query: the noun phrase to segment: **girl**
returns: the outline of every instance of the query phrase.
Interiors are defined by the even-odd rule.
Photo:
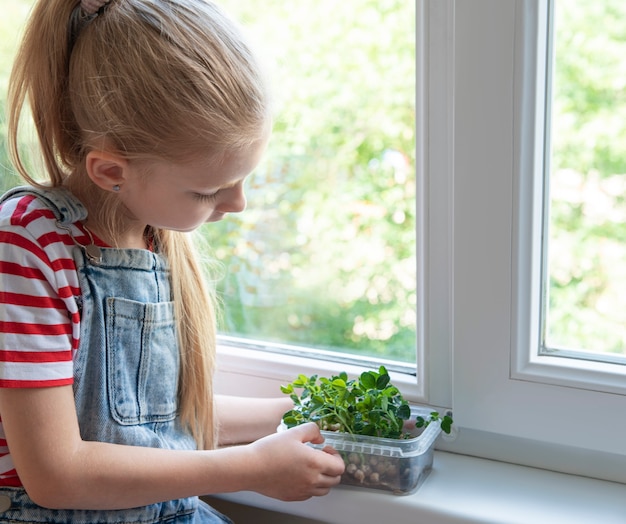
[[[256,166],[268,140],[270,123],[269,99],[260,70],[236,26],[209,0],[39,0],[34,8],[14,66],[9,89],[9,144],[16,167],[29,184],[3,196],[0,211],[0,412],[5,449],[0,461],[0,522],[99,523],[144,522],[229,522],[197,499],[197,495],[248,490],[285,500],[300,500],[327,493],[340,479],[344,462],[331,450],[318,451],[305,444],[323,439],[313,423],[272,435],[282,413],[291,407],[289,399],[212,398],[215,339],[214,306],[186,232],[245,208],[244,179]],[[18,146],[18,124],[26,103],[32,111],[49,181],[40,184],[28,173]]]

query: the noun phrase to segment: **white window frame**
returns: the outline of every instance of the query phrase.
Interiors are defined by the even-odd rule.
[[[546,0],[477,0],[455,3],[455,95],[454,316],[454,418],[469,436],[459,447],[475,454],[625,482],[626,447],[622,438],[626,431],[626,404],[624,367],[619,365],[539,355],[540,331],[541,225],[543,209],[544,121],[546,77],[542,64],[545,56]]]
[[[514,226],[513,244],[516,254],[514,258],[514,321],[512,378],[608,392],[626,395],[626,368],[622,357],[608,363],[609,357],[587,358],[585,353],[544,348],[545,312],[547,297],[547,252],[542,252],[541,239],[547,237],[548,203],[543,194],[549,195],[550,152],[543,146],[550,143],[550,124],[543,115],[551,113],[551,101],[546,96],[552,85],[549,69],[553,66],[554,51],[547,33],[555,12],[553,0],[530,1],[520,3],[520,20],[516,48],[516,108],[519,124],[515,126],[516,136],[514,201],[517,205]],[[536,173],[533,178],[528,173]]]
[[[538,40],[546,0],[418,0],[417,6],[418,216],[418,284],[424,290],[418,304],[418,367],[416,375],[393,373],[392,378],[411,401],[452,408],[459,435],[453,442],[441,441],[438,449],[626,483],[626,397],[620,384],[623,368],[609,364],[536,355],[540,325],[539,315],[541,262],[539,243],[542,215],[543,164],[543,122],[545,79],[537,65],[544,43]],[[217,387],[221,393],[275,396],[281,383],[299,373],[361,372],[362,366],[290,354],[284,355],[231,346],[219,347]]]
[[[451,230],[452,160],[449,155],[441,155],[433,152],[447,148],[452,138],[452,111],[448,103],[451,98],[452,82],[452,20],[449,2],[431,6],[429,2],[420,1],[416,3],[417,50],[416,63],[418,80],[416,97],[417,191],[416,197],[417,287],[424,292],[417,294],[416,314],[417,318],[416,365],[389,372],[393,381],[409,401],[430,405],[437,409],[448,409],[451,405],[451,359],[452,325],[450,312],[452,299]],[[293,347],[271,348],[261,342],[253,344],[223,336],[218,351],[218,390],[234,394],[241,393],[241,376],[245,377],[245,390],[256,395],[269,396],[278,392],[278,386],[300,374],[326,374],[344,371],[356,376],[365,368],[384,364],[393,369],[393,363],[372,359]],[[438,21],[434,24],[428,21],[432,18]]]

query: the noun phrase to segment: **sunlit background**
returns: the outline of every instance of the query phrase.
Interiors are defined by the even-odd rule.
[[[551,178],[551,216],[549,232],[549,304],[546,340],[548,346],[597,353],[626,355],[626,3],[620,0],[555,0],[555,48],[553,92]]]
[[[415,4],[405,0],[347,0],[343,1],[225,0],[221,3],[247,27],[271,70],[277,102],[275,129],[268,153],[247,186],[248,209],[244,214],[201,228],[209,247],[206,254],[220,262],[215,274],[223,304],[222,333],[269,344],[287,344],[415,363],[416,357],[415,142]],[[626,3],[619,1],[557,0],[556,52],[552,117],[551,208],[549,247],[549,304],[545,342],[549,345],[600,353],[626,353],[626,46],[624,26]],[[0,0],[0,90],[4,93],[13,52],[31,0]],[[3,189],[17,183],[6,158],[3,96],[0,108],[0,160]]]

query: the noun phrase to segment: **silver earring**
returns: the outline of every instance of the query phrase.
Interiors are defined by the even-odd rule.
[[[120,185],[115,184],[112,188],[114,192],[119,192],[120,190]]]

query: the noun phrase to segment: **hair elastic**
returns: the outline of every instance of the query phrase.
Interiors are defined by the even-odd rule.
[[[68,27],[68,45],[70,52],[73,48],[80,31],[91,21],[103,12],[104,8],[109,4],[110,0],[81,0],[72,12]]]
[[[90,17],[97,15],[103,7],[111,1],[109,0],[81,0],[80,4],[82,11],[85,16]]]

